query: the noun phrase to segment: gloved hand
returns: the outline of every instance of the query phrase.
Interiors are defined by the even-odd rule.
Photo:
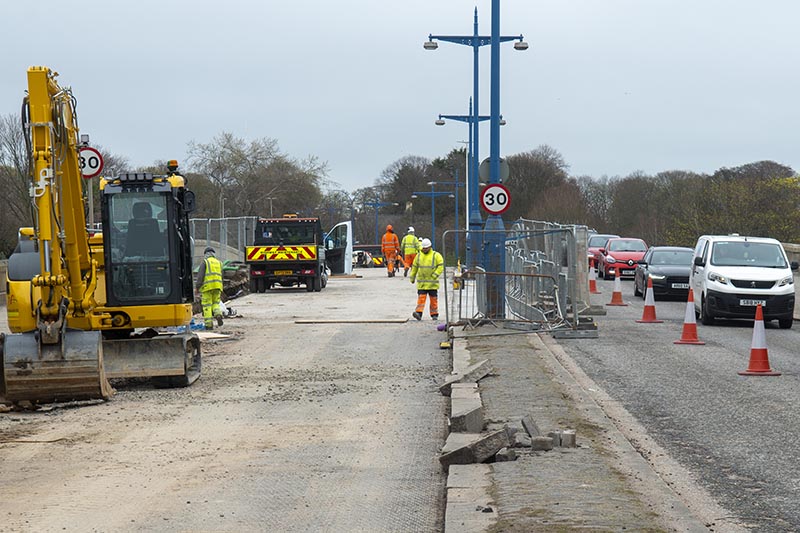
[[[415,279],[414,278],[410,278],[410,281],[412,285],[415,283]]]

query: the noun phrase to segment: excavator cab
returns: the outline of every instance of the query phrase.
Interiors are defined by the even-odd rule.
[[[124,174],[101,183],[102,216],[104,232],[104,250],[106,279],[107,307],[113,307],[182,304],[192,301],[193,295],[191,263],[192,252],[188,214],[194,207],[194,194],[175,181],[184,179],[178,175],[168,177],[140,174]]]

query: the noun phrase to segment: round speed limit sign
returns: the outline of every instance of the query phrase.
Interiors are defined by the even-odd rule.
[[[82,175],[86,179],[90,179],[100,174],[103,168],[103,158],[99,151],[91,147],[82,147],[79,151],[79,162]]]
[[[483,209],[490,214],[495,215],[499,215],[508,209],[511,200],[509,191],[505,186],[495,183],[485,187],[481,194],[480,201]]]

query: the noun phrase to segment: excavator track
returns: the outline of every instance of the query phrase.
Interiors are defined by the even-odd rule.
[[[101,333],[96,331],[67,330],[59,344],[47,345],[39,343],[37,332],[5,335],[3,346],[3,378],[5,399],[11,401],[29,401],[34,403],[111,398],[113,391],[106,377],[103,364],[103,345]]]

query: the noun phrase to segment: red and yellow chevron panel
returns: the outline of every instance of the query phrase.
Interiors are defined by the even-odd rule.
[[[317,257],[317,246],[250,246],[246,247],[246,262],[272,261],[296,261],[315,260]]]

